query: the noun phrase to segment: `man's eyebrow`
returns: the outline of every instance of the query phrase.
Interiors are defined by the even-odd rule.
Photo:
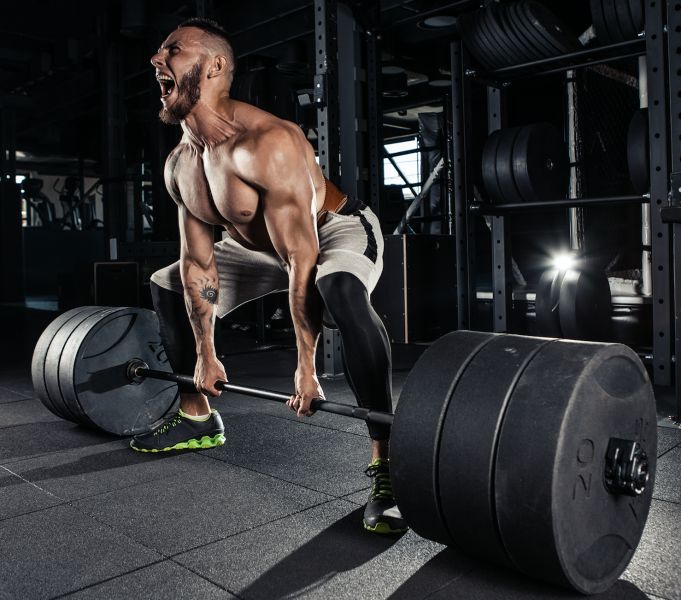
[[[167,44],[163,44],[159,47],[158,52],[166,48],[169,48],[175,46],[181,46],[181,42],[177,41],[172,41]]]

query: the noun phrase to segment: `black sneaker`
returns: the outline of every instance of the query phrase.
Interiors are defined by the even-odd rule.
[[[208,419],[204,421],[199,421],[188,418],[180,411],[171,415],[160,424],[149,432],[135,436],[130,443],[130,447],[134,450],[142,452],[163,452],[176,450],[199,449],[207,449],[225,444],[224,427],[219,413],[213,409]]]
[[[380,458],[372,461],[364,472],[373,479],[372,486],[367,504],[364,512],[363,525],[366,530],[377,533],[386,534],[402,533],[409,529],[397,506],[393,495],[389,472],[389,460]]]

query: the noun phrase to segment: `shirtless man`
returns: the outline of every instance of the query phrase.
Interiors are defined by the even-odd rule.
[[[229,96],[236,61],[225,31],[214,21],[197,18],[188,20],[169,35],[151,61],[161,88],[161,121],[182,126],[183,138],[167,159],[164,175],[168,191],[178,206],[181,246],[180,261],[152,274],[151,291],[169,361],[176,372],[194,372],[195,389],[180,388],[180,410],[149,433],[134,437],[131,448],[149,452],[218,446],[224,443],[224,427],[218,412],[209,406],[208,397],[220,395],[214,384],[228,377],[216,354],[213,335],[215,321],[243,303],[275,291],[287,290],[297,343],[298,359],[294,379],[295,394],[287,404],[299,417],[312,415],[311,400],[324,396],[315,371],[315,352],[325,307],[341,333],[348,381],[361,407],[385,411],[392,410],[390,346],[386,331],[368,300],[382,269],[383,241],[377,217],[357,199],[347,197],[323,177],[310,144],[298,126]],[[371,461],[366,471],[372,478],[372,488],[364,514],[364,528],[381,533],[403,531],[407,528],[396,506],[390,485],[388,456],[389,428],[370,424]],[[229,235],[214,245],[213,226],[223,227]]]

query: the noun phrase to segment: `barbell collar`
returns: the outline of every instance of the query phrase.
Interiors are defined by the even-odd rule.
[[[337,403],[320,398],[312,399],[311,410],[326,412],[365,421],[371,423],[392,426],[394,415],[386,412],[370,410],[365,408]],[[150,369],[139,359],[132,359],[128,364],[126,369],[131,383],[147,378],[165,380],[188,386],[195,387],[192,376]],[[215,387],[220,390],[283,403],[288,402],[292,395],[276,391],[233,384],[227,382],[217,381]]]

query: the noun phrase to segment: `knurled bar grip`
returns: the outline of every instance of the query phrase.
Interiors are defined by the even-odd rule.
[[[390,413],[337,403],[318,398],[312,400],[311,406],[312,410],[332,413],[365,421],[371,423],[387,425],[392,426],[394,415]],[[288,401],[292,395],[276,391],[259,388],[255,388],[218,381],[215,385],[216,389],[284,403]],[[194,382],[191,376],[155,370],[142,366],[136,366],[133,371],[135,377],[156,379],[170,381],[189,386],[194,386]]]

